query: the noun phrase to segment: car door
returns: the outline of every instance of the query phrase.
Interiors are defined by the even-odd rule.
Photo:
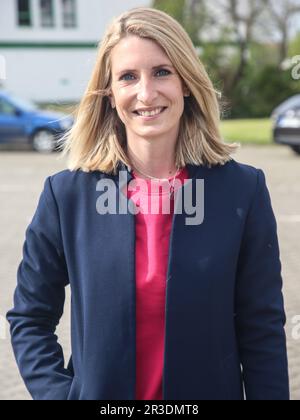
[[[5,144],[24,143],[26,140],[26,126],[24,117],[21,111],[20,112],[17,108],[4,98],[0,98],[0,144]]]

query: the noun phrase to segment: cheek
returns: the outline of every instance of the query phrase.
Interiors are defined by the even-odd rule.
[[[181,85],[178,84],[178,85],[173,86],[169,89],[168,90],[167,96],[169,97],[171,103],[177,108],[182,108],[184,105],[184,94],[182,90]]]
[[[119,117],[124,124],[125,121],[127,117],[128,119],[128,113],[130,112],[131,106],[130,108],[130,103],[125,99],[127,98],[119,94],[118,94],[114,96],[114,97],[116,105],[116,110]]]
[[[131,108],[132,110],[132,105],[130,100],[127,95],[123,95],[120,93],[117,97],[116,102],[117,100],[117,105],[120,111],[120,112],[125,113],[130,112]]]
[[[184,110],[184,101],[183,97],[180,92],[178,92],[178,96],[174,99],[174,105],[175,103],[174,109],[175,113],[180,115],[181,116]]]

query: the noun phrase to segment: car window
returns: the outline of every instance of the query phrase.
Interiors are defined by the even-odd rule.
[[[8,102],[2,99],[0,99],[0,114],[11,115],[15,115],[16,111],[15,107],[13,106]]]
[[[19,98],[14,96],[10,96],[10,99],[11,101],[17,108],[22,109],[28,111],[33,111],[37,110],[37,105],[34,103],[28,100],[21,98]]]
[[[272,113],[272,116],[275,117],[283,114],[287,111],[291,109],[293,109],[300,106],[300,95],[298,94],[296,95],[295,95],[281,103],[278,107],[276,107]]]

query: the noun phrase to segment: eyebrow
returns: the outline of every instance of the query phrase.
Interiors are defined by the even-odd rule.
[[[174,69],[173,65],[169,64],[162,64],[152,67],[152,71],[153,70],[163,67],[167,67],[172,68]],[[122,70],[115,74],[118,75],[129,72],[133,72],[136,70],[132,69],[124,69],[126,70]]]

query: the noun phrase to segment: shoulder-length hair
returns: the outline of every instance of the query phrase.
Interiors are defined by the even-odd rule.
[[[212,166],[219,164],[223,165],[232,159],[230,154],[236,151],[240,144],[226,144],[220,133],[220,125],[221,111],[219,101],[221,94],[215,89],[203,65],[198,56],[191,40],[184,28],[174,19],[166,13],[152,8],[138,7],[125,12],[111,22],[99,44],[96,62],[86,90],[77,109],[75,122],[73,126],[61,140],[59,147],[62,151],[62,157],[68,155],[67,165],[70,170],[80,169],[86,172],[97,170],[108,173],[117,174],[118,166],[121,161],[130,168],[131,164],[126,152],[127,144],[125,126],[118,116],[116,110],[112,108],[109,99],[111,92],[111,50],[126,36],[133,35],[152,40],[163,48],[190,93],[190,97],[185,97],[184,111],[180,121],[179,133],[176,145],[176,165],[179,169],[187,164]]]

